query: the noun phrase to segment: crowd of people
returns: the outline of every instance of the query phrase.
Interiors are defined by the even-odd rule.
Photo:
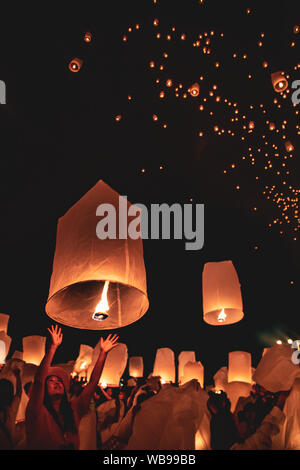
[[[166,450],[172,449],[176,450],[177,433],[190,433],[188,426],[193,427],[192,436],[199,426],[202,433],[202,448],[215,450],[264,449],[272,449],[272,437],[279,433],[280,427],[285,418],[283,408],[289,392],[271,393],[256,383],[249,397],[240,397],[233,413],[230,401],[224,391],[204,391],[195,379],[184,386],[178,387],[174,384],[161,385],[159,378],[137,379],[134,386],[114,388],[108,387],[104,389],[99,383],[108,352],[117,345],[118,335],[109,335],[106,340],[101,339],[99,356],[96,362],[89,380],[72,377],[60,367],[51,366],[55,353],[63,338],[60,328],[52,326],[49,330],[51,343],[35,375],[34,380],[26,383],[22,386],[20,369],[16,367],[13,371],[16,382],[15,390],[11,381],[0,377],[0,449],[32,450],[85,449],[99,450],[104,449],[112,450],[137,448],[152,449],[158,444],[150,444],[146,429],[154,419],[162,420],[161,429],[157,429],[157,435],[163,430],[163,424],[168,420],[167,413],[173,413],[174,417],[166,444]],[[16,418],[23,390],[28,399],[24,420],[17,422]],[[200,414],[193,405],[198,398],[203,403]],[[139,445],[133,436],[135,423],[139,437]],[[181,445],[189,449],[198,448],[189,443]],[[177,407],[167,405],[171,398]]]

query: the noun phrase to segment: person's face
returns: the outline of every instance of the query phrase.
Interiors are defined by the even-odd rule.
[[[63,383],[59,377],[55,376],[50,376],[47,380],[47,391],[49,396],[51,396],[60,395],[60,396],[64,395],[64,387]]]
[[[113,392],[112,388],[107,388],[106,393],[111,397],[113,393]]]

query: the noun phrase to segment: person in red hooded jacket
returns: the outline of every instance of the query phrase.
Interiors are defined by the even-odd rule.
[[[34,381],[26,411],[26,422],[27,449],[40,450],[79,449],[79,438],[78,429],[80,420],[87,412],[89,408],[90,402],[97,387],[105,362],[108,352],[117,345],[118,335],[109,335],[106,340],[100,339],[100,352],[89,381],[80,395],[69,401],[67,393],[69,389],[70,381],[68,374],[62,369],[58,367],[50,367],[57,348],[62,342],[63,335],[57,325],[48,330],[51,336],[51,343],[36,373]]]

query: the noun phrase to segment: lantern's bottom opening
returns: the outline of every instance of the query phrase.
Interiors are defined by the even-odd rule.
[[[226,318],[221,321],[218,318],[223,308],[218,308],[218,309],[204,313],[204,321],[209,324],[211,325],[218,326],[223,326],[228,325],[239,322],[244,316],[244,314],[242,310],[238,309],[228,308],[224,308],[224,311],[226,315]]]

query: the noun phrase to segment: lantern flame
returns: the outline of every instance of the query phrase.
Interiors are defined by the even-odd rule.
[[[81,370],[82,370],[86,368],[87,363],[85,361],[81,364],[80,369]]]
[[[217,320],[219,321],[217,322],[222,322],[226,321],[227,316],[224,310],[224,307],[218,316]]]
[[[109,281],[105,281],[105,282],[100,302],[97,305],[94,312],[93,317],[94,320],[103,320],[107,318],[107,311],[109,310],[109,306],[107,298],[107,290],[108,292]]]

